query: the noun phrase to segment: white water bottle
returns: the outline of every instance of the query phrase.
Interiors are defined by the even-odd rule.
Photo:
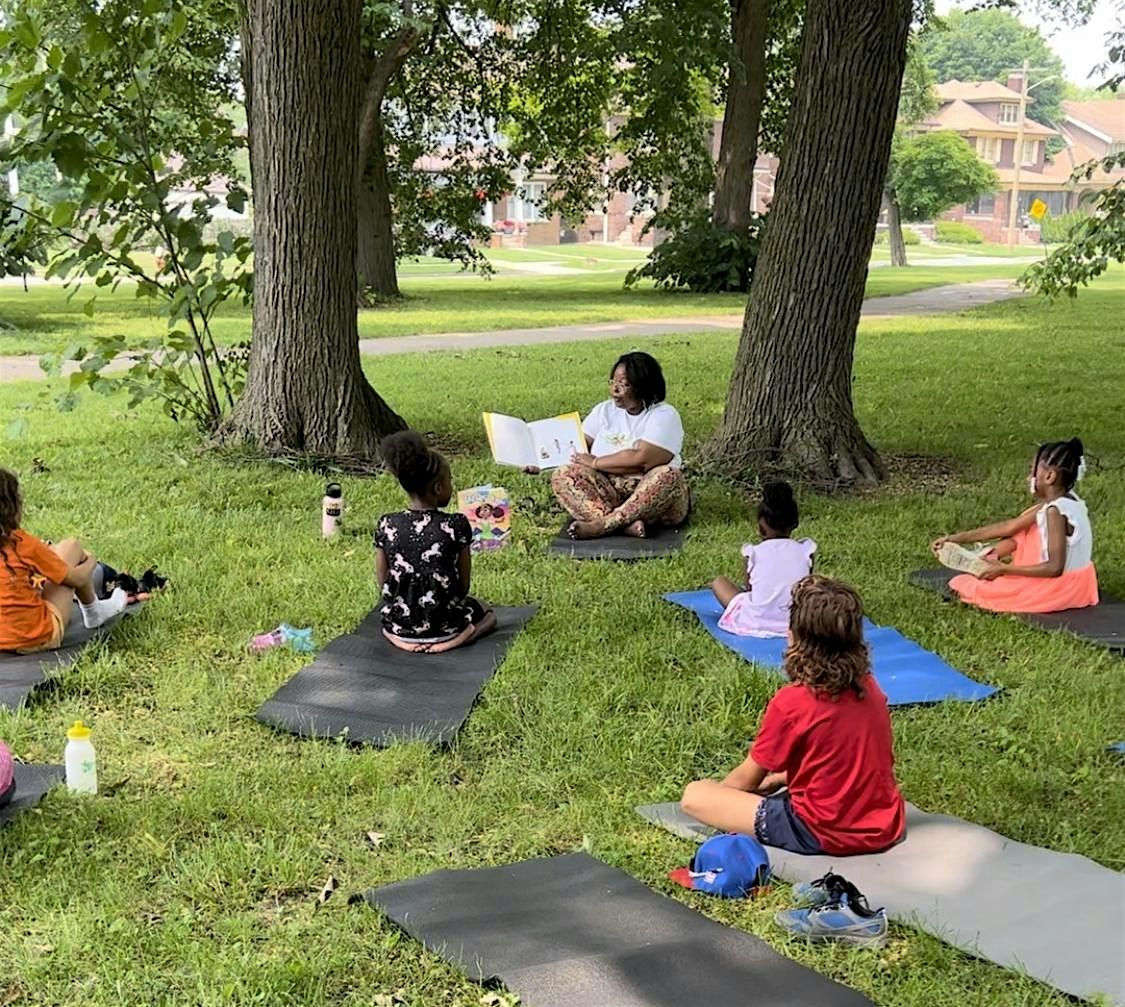
[[[91,730],[80,720],[75,722],[67,732],[67,743],[64,755],[66,783],[71,793],[97,794],[97,771],[95,750],[90,740]]]
[[[334,483],[328,483],[322,502],[322,534],[324,538],[333,537],[338,531],[342,523],[344,507],[341,485]]]

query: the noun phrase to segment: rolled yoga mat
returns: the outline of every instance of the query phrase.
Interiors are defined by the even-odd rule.
[[[566,532],[572,520],[568,518],[548,547],[551,554],[586,560],[596,559],[629,560],[651,559],[675,554],[682,548],[687,529],[686,523],[675,528],[651,527],[644,539],[618,534],[587,540],[573,540]]]
[[[35,689],[47,683],[53,675],[76,662],[87,647],[110,634],[115,626],[124,618],[134,615],[142,606],[132,604],[123,614],[94,630],[88,630],[84,627],[79,606],[75,602],[61,646],[56,650],[24,655],[8,652],[0,652],[0,708],[18,709]]]
[[[947,700],[974,701],[985,699],[997,692],[997,688],[976,682],[951,667],[939,657],[890,627],[880,627],[865,619],[864,632],[870,651],[874,676],[891,706],[932,703]],[[665,594],[665,599],[694,613],[710,634],[720,643],[752,663],[780,670],[787,641],[783,638],[759,638],[735,635],[722,629],[717,625],[724,609],[710,590]]]
[[[1110,595],[1100,591],[1100,603],[1096,606],[1053,613],[1011,613],[1027,623],[1048,630],[1066,631],[1088,642],[1118,653],[1125,652],[1125,603]],[[948,585],[957,572],[942,568],[915,571],[909,575],[909,581],[916,586],[935,591],[948,600],[957,600],[957,596]]]
[[[16,788],[14,796],[8,804],[0,807],[0,826],[7,824],[22,812],[35,807],[52,787],[62,782],[64,775],[63,766],[53,765],[25,764],[17,762],[13,766]]]
[[[269,726],[304,737],[338,737],[351,742],[385,746],[399,741],[422,740],[436,745],[449,743],[467,718],[476,698],[502,661],[510,645],[535,612],[535,607],[496,608],[497,631],[471,644],[438,654],[410,653],[396,648],[384,638],[378,611],[371,612],[354,631],[330,642],[313,662],[282,686],[255,714],[257,720]]]
[[[681,1007],[692,1004],[726,1007],[872,1007],[869,999],[786,958],[753,935],[721,925],[674,900],[657,894],[630,876],[581,852],[484,869],[439,871],[369,891],[365,898],[402,928],[478,982],[500,981],[520,996],[523,1007]]]
[[[817,879],[830,870],[843,875],[863,892],[872,908],[884,906],[892,917],[972,954],[1024,973],[1069,995],[1089,999],[1101,993],[1117,1004],[1125,1004],[1125,960],[1122,953],[1122,935],[1125,931],[1125,876],[1078,854],[1062,853],[1016,842],[981,826],[949,816],[926,813],[908,804],[906,840],[884,853],[849,857],[803,856],[769,847],[774,874],[793,883]],[[715,832],[684,813],[678,803],[638,806],[640,816],[676,835],[699,842]]]

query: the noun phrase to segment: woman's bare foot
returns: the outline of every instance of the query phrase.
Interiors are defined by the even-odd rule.
[[[581,521],[575,520],[570,525],[568,529],[568,533],[572,539],[580,540],[584,540],[602,537],[605,533],[605,528],[603,522],[593,521]]]
[[[639,538],[646,538],[646,529],[643,521],[638,520],[622,528],[622,533],[627,536]]]

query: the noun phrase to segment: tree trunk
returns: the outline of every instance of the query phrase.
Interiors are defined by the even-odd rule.
[[[255,304],[247,385],[231,420],[231,433],[271,451],[303,451],[317,455],[368,460],[376,458],[379,438],[405,425],[368,384],[361,369],[356,318],[356,207],[358,131],[360,0],[253,0],[249,19],[255,54],[251,66],[255,110],[250,125],[254,165]]]
[[[368,292],[380,297],[399,297],[393,229],[393,216],[382,114],[382,104],[389,86],[422,37],[415,27],[408,26],[399,30],[374,60],[369,61],[358,125],[359,163],[358,246],[356,264],[361,298],[366,301]],[[404,3],[404,12],[409,16],[411,8]]]
[[[890,253],[890,266],[895,267],[904,267],[908,265],[905,244],[902,229],[900,209],[894,193],[884,191],[883,202],[887,216],[887,230]]]
[[[380,298],[396,298],[401,296],[397,281],[392,208],[390,197],[389,175],[384,145],[381,110],[377,110],[369,170],[362,179],[359,186],[357,271],[361,298],[365,300],[370,293]]]
[[[911,0],[809,0],[795,94],[778,181],[736,358],[723,421],[708,451],[734,472],[772,468],[787,470],[825,487],[875,484],[886,472],[855,418],[852,397],[853,352],[881,196],[889,158],[911,14]]]
[[[736,0],[732,5],[732,35],[737,58],[730,60],[728,86],[716,173],[712,219],[715,226],[739,233],[748,230],[752,208],[750,204],[753,186],[753,173],[757,155],[758,136],[766,82],[766,65],[765,54],[770,0]]]

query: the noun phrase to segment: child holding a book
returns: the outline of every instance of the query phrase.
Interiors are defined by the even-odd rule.
[[[744,545],[741,552],[746,561],[746,583],[743,587],[724,577],[717,578],[711,586],[715,596],[725,606],[719,627],[737,635],[760,637],[785,636],[788,628],[790,599],[794,584],[811,573],[816,544],[810,539],[793,540],[791,536],[799,522],[799,512],[791,486],[785,482],[772,482],[765,485],[757,513],[758,529],[762,542]]]
[[[975,572],[954,576],[949,585],[963,601],[991,611],[1023,613],[1046,613],[1097,605],[1099,599],[1096,570],[1092,560],[1093,533],[1086,504],[1073,490],[1085,471],[1082,441],[1077,439],[1042,444],[1034,457],[1027,485],[1036,502],[1013,519],[942,537],[932,543],[933,552],[948,565],[967,566]],[[958,562],[959,551],[950,547],[999,539],[996,545],[968,564]]]
[[[683,792],[682,807],[690,816],[721,831],[749,834],[764,844],[805,855],[826,854],[833,856],[879,852],[897,843],[905,832],[905,806],[895,779],[891,723],[886,698],[873,677],[863,633],[863,607],[856,590],[839,581],[813,574],[794,585],[789,616],[789,642],[783,665],[789,681],[769,700],[757,735],[745,760],[721,781],[701,780],[689,784]]]
[[[472,528],[464,514],[445,511],[453,492],[450,466],[443,456],[429,447],[418,433],[409,430],[389,436],[380,444],[383,459],[408,496],[407,508],[381,516],[375,535],[376,578],[381,598],[380,610],[385,638],[400,649],[436,654],[464,645],[496,629],[495,613],[470,596]]]

